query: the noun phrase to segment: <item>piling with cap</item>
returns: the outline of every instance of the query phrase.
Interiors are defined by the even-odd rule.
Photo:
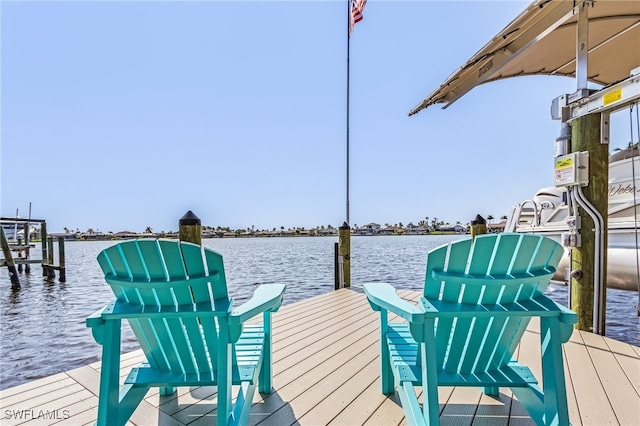
[[[340,273],[341,275],[341,283],[343,287],[350,287],[350,227],[345,221],[339,228],[338,234],[339,240],[339,266],[341,265]]]
[[[190,242],[202,246],[202,233],[201,220],[190,210],[179,219],[179,240],[181,241]]]
[[[478,213],[471,222],[471,235],[473,239],[477,235],[486,234],[487,232],[486,220],[481,216]]]

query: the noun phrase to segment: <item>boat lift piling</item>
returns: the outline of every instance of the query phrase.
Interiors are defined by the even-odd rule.
[[[42,275],[49,280],[55,279],[55,270],[59,271],[59,282],[66,282],[66,273],[64,237],[47,235],[46,221],[37,219],[30,219],[10,218],[0,217],[0,224],[5,225],[22,225],[24,232],[24,244],[22,239],[15,236],[16,244],[10,244],[4,232],[4,227],[2,227],[2,243],[3,259],[0,259],[0,266],[7,266],[12,283],[12,288],[16,289],[20,288],[18,273],[23,271],[28,274],[31,273],[31,264],[40,264],[42,267]],[[33,247],[30,240],[30,223],[40,223],[40,231],[42,254],[41,259],[34,259],[30,258],[30,251]],[[59,264],[55,266],[54,255],[54,242],[57,238]],[[13,252],[17,253],[17,259],[11,254]]]
[[[2,250],[4,257],[4,262],[7,266],[13,290],[17,290],[21,288],[17,271],[14,263],[9,244],[4,232],[4,228],[0,226],[0,237]]]

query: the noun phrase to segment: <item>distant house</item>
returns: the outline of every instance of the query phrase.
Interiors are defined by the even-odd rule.
[[[405,229],[397,226],[388,226],[378,232],[383,235],[402,235],[405,233]]]
[[[504,232],[506,224],[506,220],[502,220],[501,222],[494,224],[487,224],[487,232],[490,233],[500,233]]]
[[[355,234],[358,235],[375,235],[379,233],[381,227],[379,224],[375,223],[370,223],[361,227],[357,228]]]
[[[454,225],[449,224],[441,225],[439,226],[438,230],[444,232],[453,232],[461,234],[467,233],[468,227],[459,223]]]
[[[114,238],[119,239],[133,239],[138,238],[138,234],[134,232],[130,231],[121,231],[114,234],[113,233]]]
[[[318,234],[322,236],[328,236],[337,234],[338,231],[337,228],[336,228],[330,227],[332,228],[322,228],[318,230]]]
[[[408,235],[423,235],[427,233],[428,233],[428,231],[425,227],[421,226],[417,226],[410,222],[404,229],[405,229],[405,234]]]

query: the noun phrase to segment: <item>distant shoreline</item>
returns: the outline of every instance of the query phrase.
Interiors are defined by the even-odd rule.
[[[179,237],[178,232],[169,232],[167,233],[127,233],[126,235],[108,234],[97,233],[93,234],[59,233],[52,233],[48,236],[63,238],[67,241],[115,241],[142,238],[163,238],[176,239]],[[253,233],[207,233],[202,235],[202,239],[237,238],[272,238],[295,237],[338,237],[337,233],[328,233],[290,232],[267,232],[262,231]],[[464,233],[449,231],[434,231],[420,234],[402,233],[385,233],[357,234],[352,231],[351,236],[365,236],[369,237],[384,236],[425,236],[430,235],[434,236],[447,235],[464,235]],[[40,239],[34,239],[30,242],[36,242],[41,241]]]

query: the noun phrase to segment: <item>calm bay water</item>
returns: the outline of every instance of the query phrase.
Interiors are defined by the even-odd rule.
[[[101,347],[94,342],[90,330],[85,327],[85,318],[108,303],[113,297],[110,288],[104,282],[96,257],[101,250],[115,243],[111,241],[67,242],[65,246],[67,283],[47,282],[42,276],[40,265],[33,265],[31,274],[20,274],[22,290],[12,292],[6,268],[0,269],[0,390],[32,380],[82,366],[99,360]],[[335,238],[327,237],[208,239],[203,241],[204,245],[217,251],[223,255],[230,294],[238,305],[247,300],[259,284],[284,283],[287,287],[284,304],[288,304],[313,296],[333,291],[334,270],[333,266]],[[352,289],[360,291],[363,282],[378,281],[388,282],[401,289],[421,290],[424,282],[425,261],[428,251],[438,246],[460,238],[460,236],[380,236],[376,237],[352,237],[351,244]],[[607,313],[607,336],[640,346],[640,320],[636,314],[638,293],[608,290]],[[567,305],[567,288],[563,286],[551,286],[547,294],[560,303]],[[123,351],[128,352],[139,348],[129,329],[123,333]]]

